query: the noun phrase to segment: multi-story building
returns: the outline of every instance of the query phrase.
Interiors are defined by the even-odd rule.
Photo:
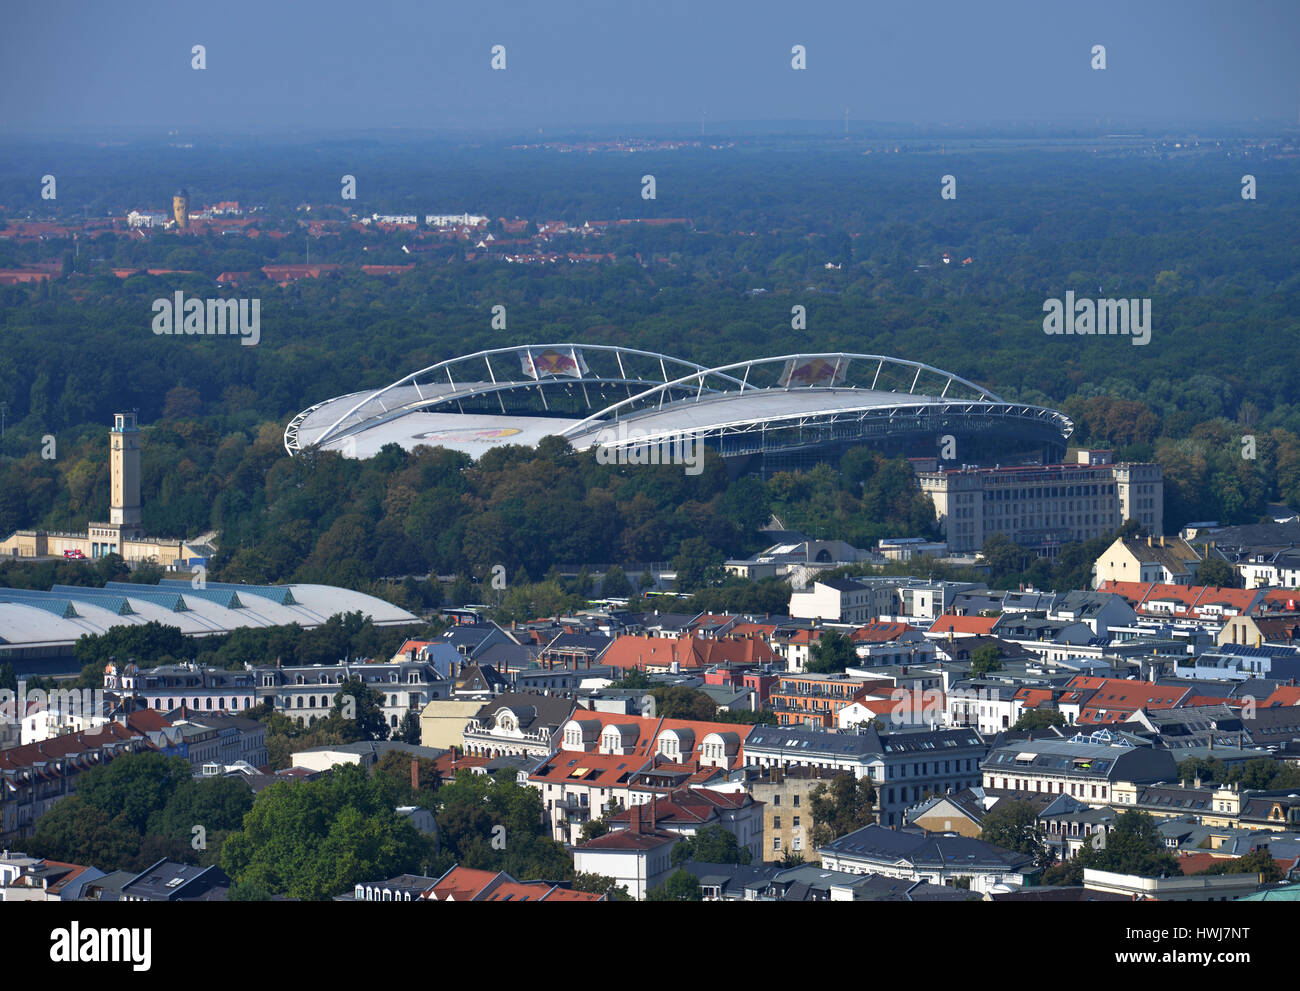
[[[1108,452],[1081,451],[1080,463],[1022,467],[969,468],[918,473],[921,490],[931,497],[952,553],[977,551],[996,532],[1044,556],[1054,556],[1063,543],[1090,539],[1114,531],[1127,519],[1136,519],[1147,531],[1158,534],[1163,531],[1163,484],[1160,464],[1109,464]]]
[[[779,725],[829,729],[836,727],[838,714],[843,707],[865,696],[872,691],[882,691],[887,698],[893,686],[891,682],[851,677],[844,674],[788,674],[780,676],[769,697],[769,704],[776,716]]]
[[[744,763],[743,745],[754,726],[644,717],[615,713],[579,710],[562,727],[559,749],[529,775],[528,782],[541,792],[546,816],[557,841],[577,843],[584,823],[621,808],[627,808],[676,789],[720,781]]]
[[[37,820],[59,800],[74,792],[78,776],[86,770],[106,764],[118,756],[152,749],[149,740],[117,723],[109,723],[92,733],[70,733],[41,742],[0,751],[0,840],[6,847],[21,837],[31,835]]]
[[[957,834],[934,834],[912,827],[897,830],[874,824],[835,839],[818,851],[823,869],[862,874],[873,874],[940,885],[961,883],[973,892],[987,893],[997,884],[1023,885],[1041,872],[1032,857]]]
[[[112,697],[164,712],[179,709],[192,710],[191,714],[206,713],[243,712],[259,703],[255,672],[203,668],[191,661],[178,664],[164,665],[142,671],[133,663],[106,665],[104,680],[105,693]]]
[[[457,673],[457,662],[405,661],[382,663],[361,663],[347,662],[329,665],[256,667],[247,677],[255,679],[257,701],[270,699],[275,709],[305,726],[329,716],[342,683],[357,678],[384,697],[383,712],[391,728],[396,728],[407,713],[412,712],[418,717],[428,702],[451,697],[452,684],[440,670],[442,663],[449,663],[448,669],[453,679]]]
[[[786,768],[771,768],[759,776],[747,781],[749,791],[756,801],[762,803],[763,817],[762,859],[766,861],[779,861],[792,851],[810,857],[812,832],[815,821],[812,814],[810,795],[817,786],[828,783],[831,775],[826,774],[819,768],[790,767]]]
[[[986,588],[981,584],[873,576],[817,580],[811,588],[793,591],[790,600],[790,614],[793,618],[818,619],[826,622],[859,625],[881,618],[904,622],[915,621],[927,625],[945,612],[959,594]]]
[[[484,705],[465,723],[463,731],[463,747],[466,754],[489,756],[519,755],[541,759],[557,750],[561,729],[574,713],[577,704],[570,698],[513,692],[506,692]]]
[[[886,826],[901,824],[904,811],[928,795],[940,795],[978,785],[980,763],[989,749],[976,730],[964,729],[916,730],[884,734],[871,727],[854,732],[828,732],[801,728],[757,726],[744,743],[746,763],[761,768],[819,768],[823,773],[852,772],[856,778],[870,778],[877,793],[877,820]]]
[[[1093,587],[1098,587],[1104,582],[1148,582],[1165,584],[1188,585],[1193,584],[1203,558],[1194,547],[1182,538],[1169,538],[1159,535],[1142,538],[1128,537],[1117,538],[1098,558],[1093,567]]]
[[[718,826],[735,836],[739,848],[748,850],[754,860],[761,855],[765,829],[762,803],[746,792],[738,790],[715,790],[703,787],[676,788],[663,795],[652,796],[650,802],[613,812],[608,819],[611,830],[627,829],[638,815],[647,826],[684,837],[695,837],[702,829]]]
[[[1113,801],[1112,793],[1118,785],[1173,780],[1177,779],[1177,764],[1171,752],[1150,747],[1134,747],[1121,737],[1113,736],[1105,729],[1087,736],[1080,734],[1068,739],[1050,739],[1013,742],[990,751],[981,768],[985,792],[1007,796],[1067,794],[1090,806],[1108,805]]]

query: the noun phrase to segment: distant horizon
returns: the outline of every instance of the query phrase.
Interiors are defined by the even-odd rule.
[[[1222,137],[1287,136],[1300,133],[1300,121],[1282,118],[1161,120],[1112,118],[1105,120],[1081,116],[1054,120],[1014,119],[963,122],[927,121],[849,120],[846,130],[842,119],[800,118],[761,120],[738,119],[711,121],[702,130],[699,122],[684,121],[608,123],[572,122],[529,128],[482,125],[409,127],[401,125],[325,125],[291,128],[274,125],[250,126],[195,124],[148,125],[143,123],[88,127],[8,128],[0,124],[0,134],[16,140],[76,139],[80,141],[194,139],[249,139],[271,144],[318,140],[390,139],[441,140],[487,139],[517,143],[562,140],[652,140],[716,138],[838,138],[869,140],[952,138],[969,141],[1091,139],[1113,136],[1156,138],[1167,136],[1206,138]]]

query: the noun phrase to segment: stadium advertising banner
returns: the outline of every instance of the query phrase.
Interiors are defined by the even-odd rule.
[[[787,361],[779,383],[783,387],[794,385],[809,386],[834,386],[842,383],[849,364],[849,358],[837,358],[832,361],[824,358],[798,356]]]
[[[570,353],[551,349],[526,349],[520,352],[521,363],[523,372],[533,378],[568,376],[579,378],[588,372],[581,350],[573,349]]]

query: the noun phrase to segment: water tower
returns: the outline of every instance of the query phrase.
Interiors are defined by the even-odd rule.
[[[189,195],[187,189],[181,188],[174,194],[173,201],[173,212],[176,223],[178,229],[186,229],[188,223]]]

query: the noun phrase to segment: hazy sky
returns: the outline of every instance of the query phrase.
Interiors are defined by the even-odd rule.
[[[1296,123],[1300,106],[1300,0],[1103,0],[1099,2],[963,0],[818,2],[814,0],[657,0],[650,2],[443,0],[220,0],[216,2],[9,0],[0,47],[0,128],[23,131],[91,127],[286,128],[510,128],[687,123],[709,121],[838,120],[847,107],[851,120],[958,124],[1021,121],[1245,121],[1274,118]],[[791,69],[791,47],[806,45],[807,70]],[[191,69],[191,47],[206,45],[207,69]],[[1094,44],[1106,46],[1106,70],[1089,67]],[[491,48],[506,46],[506,70],[491,70]]]

